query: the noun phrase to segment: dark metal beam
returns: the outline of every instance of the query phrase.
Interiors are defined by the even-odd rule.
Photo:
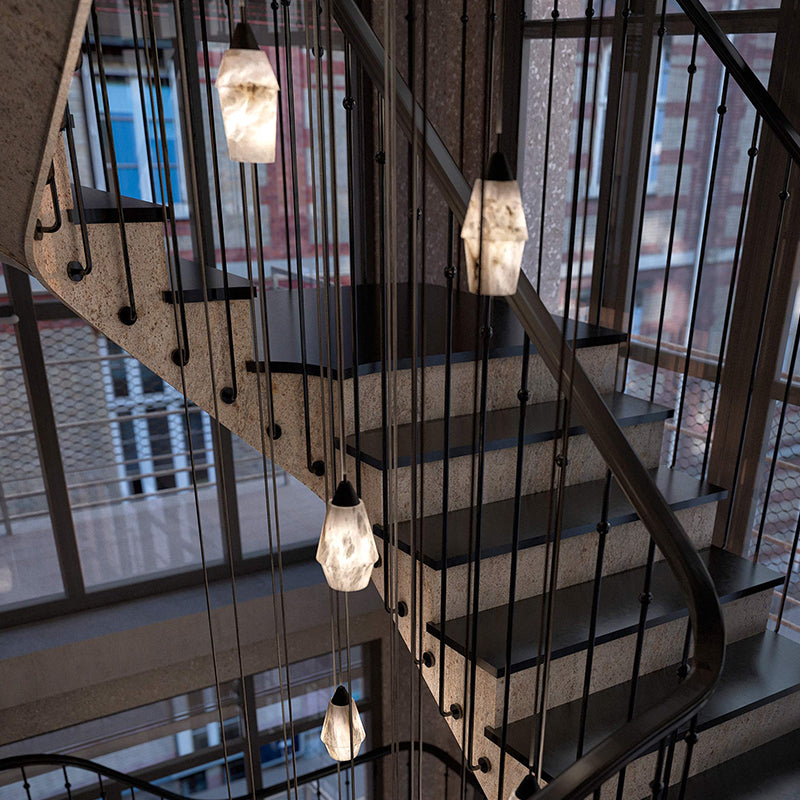
[[[66,481],[34,304],[28,275],[16,269],[5,267],[4,274],[10,299],[18,321],[14,325],[32,421],[57,553],[65,592],[69,598],[82,598],[85,592]]]

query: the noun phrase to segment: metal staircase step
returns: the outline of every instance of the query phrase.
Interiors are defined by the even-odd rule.
[[[344,322],[344,378],[352,378],[355,360],[351,335],[352,303],[355,294],[358,325],[357,351],[358,375],[376,373],[381,370],[382,330],[381,285],[342,286],[342,314]],[[273,372],[299,373],[302,368],[299,336],[278,335],[284,331],[300,331],[298,291],[267,292],[267,307],[271,336],[271,368]],[[425,286],[425,307],[436,311],[426,314],[424,337],[418,344],[419,364],[423,357],[427,366],[444,365],[447,348],[447,287],[431,284]],[[480,299],[466,292],[454,292],[453,308],[452,363],[474,361],[476,352],[476,333],[480,326]],[[498,297],[493,308],[490,359],[522,355],[523,330],[506,301]],[[317,308],[318,289],[314,288],[302,289],[304,303],[308,372],[317,376],[328,364],[327,352],[320,353]],[[625,334],[585,323],[578,322],[576,346],[580,348],[620,343],[625,340]],[[411,331],[413,318],[410,285],[401,283],[398,288],[397,329]],[[336,378],[337,364],[335,326],[335,293],[331,288],[328,313],[332,353],[332,375]],[[410,369],[412,362],[411,336],[398,340],[398,370]],[[264,369],[263,352],[258,362],[251,360],[246,363],[250,372]],[[570,343],[575,327],[572,322],[567,329]]]
[[[665,420],[674,416],[672,409],[638,398],[618,392],[604,395],[604,400],[620,425],[624,427]],[[487,412],[485,447],[486,451],[515,448],[518,440],[519,408],[507,408]],[[527,409],[524,441],[525,445],[554,439],[557,402],[546,402],[532,405]],[[445,455],[443,449],[445,420],[426,420],[420,427],[419,437],[424,449],[417,459],[425,462],[441,461]],[[474,416],[470,415],[451,417],[449,457],[453,458],[473,453]],[[360,455],[362,462],[380,470],[384,469],[383,454],[383,431],[378,428],[360,433]],[[412,424],[399,425],[398,434],[397,467],[403,467],[411,465],[413,453]],[[570,435],[583,434],[585,430],[579,417],[573,412],[569,430]],[[346,441],[347,452],[356,457],[355,437],[350,435]]]
[[[690,778],[687,783],[684,800],[792,800],[796,800],[800,795],[800,730],[795,730],[788,734],[777,738]],[[672,786],[668,796],[669,800],[677,800],[680,796],[679,786]],[[794,655],[796,662],[800,657],[800,652]]]
[[[119,217],[116,202],[115,193],[85,186],[81,188],[86,222],[92,224],[101,224],[118,223]],[[124,222],[133,223],[141,223],[162,222],[164,218],[164,209],[162,205],[125,196],[121,196]],[[68,212],[68,218],[73,224],[78,224],[79,220],[77,208],[70,208]],[[73,198],[76,191],[73,185]]]
[[[204,299],[202,280],[202,266],[197,262],[182,258],[179,263],[181,274],[184,303],[202,303]],[[206,270],[206,290],[209,301],[220,301],[225,300],[226,296],[224,285],[223,273],[218,269],[211,267]],[[252,295],[253,290],[248,280],[233,273],[229,272],[227,297],[231,300],[248,300]],[[177,290],[174,294],[172,290],[164,290],[163,295],[164,302],[173,303]]]
[[[708,703],[699,711],[697,729],[701,741],[703,732],[800,690],[800,645],[774,633],[764,632],[728,645],[724,669],[718,686]],[[543,760],[543,775],[548,781],[575,762],[581,714],[581,700],[576,700],[548,710]],[[768,775],[764,766],[772,760],[771,744],[763,748],[767,754],[762,762],[755,758],[755,751],[691,779],[686,797],[707,800],[727,800],[731,798],[777,798],[785,795],[740,792],[738,783],[725,784],[720,780],[722,772],[741,760],[739,774],[742,778],[747,771],[744,765],[749,762],[753,790],[761,787]],[[624,725],[631,686],[628,681],[591,695],[588,706],[585,751]],[[672,692],[678,684],[678,665],[673,665],[641,677],[638,684],[637,712],[644,710]],[[530,749],[530,738],[537,719],[528,717],[509,724],[506,752],[527,765]],[[792,773],[796,782],[800,775],[800,762],[795,744],[792,764],[786,762],[784,775]],[[486,736],[500,746],[502,731],[498,728],[487,728]],[[672,780],[679,779],[681,759],[672,774]],[[797,791],[786,798],[800,796]],[[800,737],[794,733],[795,740],[800,744]]]
[[[639,597],[642,590],[645,566],[608,576],[603,579],[598,616],[596,644],[600,645],[636,633],[640,611]],[[777,573],[719,548],[711,547],[699,552],[708,568],[722,603],[728,603],[779,585],[783,578]],[[586,582],[560,589],[556,592],[551,656],[556,659],[587,649],[593,582]],[[538,647],[541,595],[516,601],[510,673],[514,673],[536,666],[539,660]],[[508,607],[504,605],[481,611],[478,615],[478,635],[477,664],[490,674],[500,678],[505,674],[506,630]],[[649,608],[647,627],[651,628],[688,615],[683,598],[666,562],[657,562],[654,567],[652,586],[653,599]],[[471,621],[466,616],[446,621],[446,643],[462,655],[467,655],[466,641]],[[440,623],[428,622],[427,629],[436,639],[440,637]]]
[[[595,530],[600,516],[605,485],[604,479],[566,486],[565,493],[562,539],[584,534]],[[661,466],[650,472],[674,512],[724,499],[728,491],[707,482],[701,481],[679,470]],[[510,553],[515,500],[510,499],[484,504],[481,544],[481,558],[490,558]],[[551,499],[549,491],[522,496],[520,507],[520,550],[545,544]],[[467,563],[470,557],[470,529],[473,512],[469,507],[452,511],[447,516],[448,536],[447,567],[454,567]],[[444,564],[442,549],[443,514],[424,517],[421,521],[422,562],[432,569],[441,570]],[[609,522],[614,527],[638,520],[638,516],[615,481],[610,492]],[[404,552],[411,554],[411,523],[407,521],[398,524],[398,544]],[[375,533],[383,538],[384,532],[380,525],[374,525]]]

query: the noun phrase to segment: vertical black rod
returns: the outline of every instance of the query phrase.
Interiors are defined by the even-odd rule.
[[[627,721],[631,720],[635,713],[638,691],[638,686],[648,612],[653,596],[651,591],[656,549],[655,540],[651,539],[649,547],[642,592],[639,597],[640,605],[640,612],[637,630],[634,656],[631,674],[631,684],[627,714]],[[624,789],[626,771],[624,767],[619,774],[617,789],[617,800],[621,800]]]
[[[693,295],[681,390],[675,429],[671,466],[675,466],[677,458],[690,366],[696,322],[700,299],[700,294],[712,207],[723,125],[727,109],[726,104],[729,76],[729,72],[725,69],[717,111],[718,117],[710,172],[708,181],[707,198],[704,215],[700,249],[698,257],[694,291]]]
[[[128,248],[126,228],[120,190],[109,99],[108,94],[102,47],[100,36],[96,7],[93,2],[91,9],[91,15],[102,95],[105,114],[105,124],[110,162],[111,166],[114,186],[114,193],[122,251],[129,306],[119,310],[119,318],[125,325],[133,325],[137,320],[133,282]]]
[[[510,698],[511,668],[515,603],[516,595],[521,513],[522,486],[524,463],[526,411],[530,396],[528,389],[530,350],[530,341],[527,332],[523,338],[523,351],[520,387],[518,392],[519,410],[515,480],[514,506],[512,526],[511,561],[509,578],[508,607],[504,662],[504,687],[500,753],[505,754],[507,745]],[[504,796],[505,757],[500,758],[498,785],[498,799],[502,800]]]
[[[67,800],[72,800],[71,784],[68,778],[66,766],[62,766],[62,770],[64,778],[64,786],[66,790]]]
[[[30,783],[28,782],[26,773],[24,767],[20,767],[21,770],[23,785],[26,795],[26,800],[32,800],[31,796],[30,787]]]
[[[760,117],[756,113],[751,145],[747,152],[748,156],[748,163],[744,186],[740,215],[725,312],[720,341],[720,346],[715,375],[713,392],[700,477],[701,481],[705,479],[707,470],[719,391],[731,316],[746,219],[755,160],[758,153],[757,145],[760,123]]]
[[[100,109],[95,74],[90,35],[87,27],[85,39],[85,46],[91,86],[91,90],[98,134],[97,141],[101,155],[105,190],[109,192],[111,188],[108,174],[108,162],[104,138],[102,117]]]
[[[639,221],[636,242],[627,329],[626,347],[621,384],[625,387],[630,356],[637,286],[647,200],[647,188],[649,181],[652,150],[660,82],[660,75],[664,38],[666,31],[666,0],[662,0],[660,23],[657,32],[658,42],[657,46],[654,88],[651,100],[650,117],[648,132],[648,147],[643,176],[643,188],[639,211]],[[610,229],[610,211],[607,223],[604,256],[602,264],[603,278],[605,275]],[[599,324],[599,314],[602,303],[602,291],[601,291],[596,324]],[[614,184],[612,180],[609,184],[610,192]],[[616,142],[613,154],[616,158]]]
[[[795,529],[793,541],[781,595],[781,599],[776,622],[776,632],[780,630],[781,625],[791,578],[798,547],[798,541],[800,538],[800,517],[798,517],[798,521]]]
[[[669,289],[670,274],[678,211],[680,199],[681,184],[686,146],[694,77],[696,73],[696,58],[698,42],[698,32],[695,27],[690,63],[687,68],[688,75],[682,131],[681,136],[670,227],[666,256],[666,261],[657,335],[652,378],[650,392],[650,402],[654,400],[659,370],[659,365],[667,298]]]
[[[220,255],[224,294],[224,301],[231,381],[231,385],[222,387],[219,396],[224,403],[231,404],[238,398],[238,391],[231,310],[227,256],[218,161],[218,154],[209,58],[205,0],[199,0],[199,11],[207,112],[214,182],[217,225],[220,242]],[[199,82],[196,63],[197,54],[192,7],[182,0],[181,5],[185,18],[183,26],[187,42],[186,68],[190,91],[193,77]],[[203,270],[216,265],[216,255],[213,250],[213,234],[210,230],[201,232]],[[203,138],[200,111],[199,84],[193,90],[197,97],[192,99],[199,106],[196,110],[198,135],[193,144],[194,148],[198,146],[198,140]],[[206,194],[207,180],[200,180],[200,203],[207,208],[206,214],[210,223],[210,204]],[[202,158],[196,159],[199,168],[205,172],[206,159],[204,153]]]
[[[598,616],[602,582],[606,541],[610,526],[608,520],[612,475],[610,469],[606,474],[600,521],[596,528],[598,539],[590,618],[587,653],[585,665],[578,740],[576,758],[580,759],[584,752],[589,698],[591,690],[591,679],[596,641]]]
[[[145,99],[144,84],[141,62],[139,38],[133,0],[129,0],[129,7],[131,27],[132,32],[137,76],[139,88],[140,104],[142,116],[142,121],[149,175],[149,181],[152,189],[154,180],[152,156],[147,122],[148,118]],[[151,192],[151,201],[156,203],[155,193]]]
[[[445,683],[445,652],[448,583],[447,578],[448,562],[449,489],[450,483],[450,426],[452,391],[453,307],[453,286],[457,273],[454,263],[454,227],[455,223],[453,213],[449,210],[448,215],[447,244],[447,265],[445,272],[447,290],[445,359],[443,457],[442,494],[441,568],[440,599],[440,615],[441,635],[439,641],[439,711],[442,716],[450,716],[450,711],[445,709],[444,703]]]
[[[75,203],[78,215],[80,232],[84,254],[85,264],[79,269],[72,269],[68,265],[68,275],[73,280],[79,280],[92,273],[92,264],[91,251],[85,214],[83,191],[73,133],[74,121],[67,104],[65,113],[66,119],[66,130],[67,144],[74,186]]]
[[[784,185],[779,195],[780,206],[774,239],[767,282],[765,287],[758,331],[749,380],[747,397],[735,463],[733,477],[727,501],[728,505],[725,524],[723,546],[727,545],[732,518],[732,514],[742,460],[752,401],[753,393],[760,355],[776,262],[778,254],[786,204],[789,198],[789,184],[793,160],[788,156],[786,167]]]
[[[295,253],[298,292],[297,296],[299,320],[303,399],[303,405],[305,421],[305,438],[307,469],[311,472],[319,474],[320,463],[314,461],[311,450],[310,413],[308,381],[304,283],[303,269],[301,221],[299,195],[299,184],[297,158],[297,143],[291,35],[290,0],[283,0],[284,45],[286,64],[286,91],[288,107],[287,114],[289,126],[290,159],[292,190],[292,208],[294,219]],[[330,456],[335,463],[334,453]],[[321,83],[317,89],[321,93]],[[324,152],[320,156],[324,161]],[[276,44],[276,60],[278,60]],[[310,75],[306,78],[310,81]]]
[[[699,739],[696,731],[697,723],[697,715],[691,721],[689,730],[685,737],[686,746],[683,769],[679,793],[678,800],[685,800],[686,790],[691,768],[691,764],[694,747]]]

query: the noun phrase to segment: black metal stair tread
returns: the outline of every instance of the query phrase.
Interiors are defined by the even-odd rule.
[[[604,396],[605,402],[621,427],[665,420],[673,416],[673,410],[617,391]],[[516,447],[518,439],[519,408],[508,408],[487,412],[485,450],[493,450]],[[554,439],[556,401],[529,405],[526,415],[525,445]],[[470,414],[450,417],[450,458],[472,453],[474,417]],[[420,429],[420,438],[425,446],[420,460],[427,462],[443,460],[444,420],[425,420]],[[360,433],[360,454],[363,462],[378,469],[383,469],[383,431],[378,428]],[[397,463],[401,467],[411,464],[413,449],[412,424],[399,425]],[[577,414],[573,413],[570,423],[570,435],[580,434],[585,430]],[[355,437],[351,436],[346,439],[348,453],[356,456]]]
[[[728,645],[723,673],[712,697],[699,713],[697,731],[702,732],[794,692],[800,690],[800,645],[772,632],[765,632]],[[550,780],[575,761],[581,711],[581,700],[577,700],[548,710],[543,763],[544,778]],[[626,682],[591,695],[588,707],[585,752],[620,728],[625,721],[631,682]],[[668,695],[678,685],[677,664],[640,677],[638,687],[637,712],[645,710]],[[510,755],[527,764],[533,718],[528,717],[510,724],[507,733],[507,749]],[[731,794],[714,794],[698,794],[690,796],[702,797],[706,800],[748,796],[735,792]],[[501,744],[501,728],[486,728],[486,736],[496,743]],[[795,768],[800,770],[800,764],[795,753]]]
[[[82,192],[85,219],[88,224],[105,224],[119,222],[115,193],[84,186]],[[123,218],[127,223],[163,222],[164,210],[162,205],[122,195]],[[75,224],[79,223],[76,198],[75,201],[76,207],[68,210],[68,219]],[[73,185],[73,199],[77,190]]]
[[[800,730],[795,730],[690,778],[686,784],[685,800],[775,800],[796,800],[800,795]],[[668,796],[672,800],[678,800],[680,793],[680,784],[672,786]],[[800,654],[796,654],[794,658],[799,659]]]
[[[674,511],[724,499],[726,490],[695,478],[679,470],[662,466],[650,471],[657,485]],[[595,530],[600,514],[605,484],[604,480],[566,486],[562,538],[580,535]],[[487,558],[510,552],[515,499],[511,499],[484,504],[481,557]],[[522,496],[520,511],[520,549],[544,544],[550,501],[549,491]],[[447,566],[451,567],[466,563],[470,556],[470,521],[473,511],[469,508],[448,512]],[[422,560],[427,566],[438,570],[442,569],[442,532],[443,514],[422,518]],[[609,520],[613,527],[634,521],[638,516],[617,484],[613,482],[610,496]],[[399,546],[407,553],[411,553],[411,522],[403,522],[398,525]],[[384,531],[376,524],[375,533],[382,536]]]
[[[636,632],[640,610],[639,596],[642,590],[645,567],[634,569],[604,577],[597,623],[597,644],[604,643]],[[700,555],[708,567],[721,601],[725,603],[780,584],[782,580],[780,574],[716,547],[700,550]],[[588,632],[593,586],[593,581],[558,589],[555,601],[552,646],[553,658],[559,658],[585,649],[588,645]],[[538,625],[540,617],[541,595],[516,601],[515,608],[511,668],[512,673],[535,666],[538,660]],[[505,674],[507,605],[481,611],[478,616],[478,665],[499,678]],[[659,561],[654,567],[652,586],[653,599],[649,609],[647,628],[687,616],[685,603],[666,561]],[[446,621],[446,643],[462,654],[466,654],[467,616]],[[427,623],[428,631],[439,639],[441,629],[439,623]]]
[[[203,302],[204,298],[202,281],[201,264],[188,259],[180,259],[180,265],[184,303],[196,303]],[[222,270],[211,267],[206,270],[206,290],[209,301],[220,301],[225,299],[226,295]],[[251,297],[251,285],[248,280],[233,273],[229,272],[227,297],[232,300],[245,300]],[[163,292],[164,301],[172,304],[174,295],[172,289],[168,289]]]
[[[358,374],[369,374],[381,371],[381,285],[366,284],[355,287],[342,286],[342,312],[344,323],[344,378],[353,377],[354,356],[351,329],[353,291],[356,295]],[[276,290],[267,293],[267,310],[271,337],[270,346],[271,368],[273,372],[301,372],[299,296],[297,290]],[[420,333],[418,363],[422,363],[422,354],[428,366],[444,364],[447,347],[446,324],[447,289],[442,285],[425,284],[426,314],[424,336]],[[452,355],[454,363],[474,361],[476,350],[476,332],[479,328],[480,308],[479,298],[466,292],[454,292]],[[492,328],[493,332],[489,354],[492,359],[522,354],[523,330],[504,298],[496,298],[493,307]],[[308,372],[318,376],[328,365],[327,348],[320,353],[316,287],[303,289]],[[578,322],[576,343],[579,348],[619,343],[625,340],[625,334],[585,323]],[[412,295],[408,283],[397,286],[397,329],[402,332],[412,330]],[[410,335],[398,337],[398,369],[411,368],[412,344]],[[334,292],[331,288],[329,299],[329,328],[331,332],[333,376],[337,371]],[[258,364],[252,360],[247,363],[248,371],[263,370],[263,351]],[[574,326],[572,321],[568,326],[568,338],[571,343]]]

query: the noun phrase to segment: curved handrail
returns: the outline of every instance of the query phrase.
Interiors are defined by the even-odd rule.
[[[724,663],[725,647],[724,621],[713,581],[692,543],[597,390],[566,343],[562,361],[562,333],[525,275],[521,274],[516,295],[509,299],[509,304],[554,378],[560,377],[565,394],[569,394],[587,433],[603,456],[619,484],[662,553],[674,575],[689,610],[696,645],[690,673],[673,694],[632,719],[565,770],[536,795],[544,800],[584,797],[665,736],[687,722],[707,700],[716,685]],[[396,76],[398,121],[408,134],[415,129],[425,145],[426,158],[432,163],[432,173],[454,214],[463,221],[470,194],[469,185],[433,126],[425,120],[420,107],[413,108],[411,94],[400,76]],[[384,65],[383,47],[353,0],[334,0],[335,18],[377,86],[382,85]],[[695,4],[697,0],[678,0],[683,4]]]
[[[71,767],[93,773],[101,777],[142,791],[164,800],[193,800],[188,797],[171,791],[160,786],[90,760],[74,756],[57,754],[25,754],[0,759],[0,773],[21,768],[42,766]],[[419,749],[420,742],[402,741],[394,745],[384,745],[360,754],[354,759],[354,766],[378,760],[392,754],[393,749],[403,752]],[[462,774],[462,763],[434,743],[422,742],[421,747],[423,752],[433,756],[458,776]],[[262,800],[285,791],[288,783],[284,780],[276,784],[246,793],[230,800]],[[297,777],[297,786],[304,785],[335,774],[342,767],[337,762]],[[467,771],[465,779],[480,791],[480,786],[473,774]]]

